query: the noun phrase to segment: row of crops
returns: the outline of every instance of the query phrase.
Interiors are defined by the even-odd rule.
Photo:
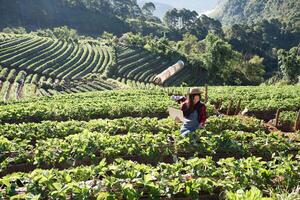
[[[60,93],[81,92],[99,90],[110,88],[115,86],[100,80],[97,84],[90,82],[86,85],[82,82],[75,87],[68,87],[63,83],[68,82],[75,82],[93,74],[100,74],[105,73],[107,67],[113,64],[113,56],[112,51],[109,47],[103,46],[96,42],[91,42],[73,43],[64,41],[24,34],[20,35],[14,34],[1,34],[0,41],[0,98],[4,100],[12,100],[35,96],[42,96]]]
[[[186,88],[177,88],[171,89],[157,88],[152,90],[127,90],[92,93],[77,94],[66,96],[56,96],[52,98],[40,98],[36,100],[26,100],[21,103],[9,102],[1,102],[0,119],[0,123],[25,121],[29,122],[39,120],[68,120],[70,119],[85,120],[96,118],[111,118],[129,116],[143,117],[149,115],[156,117],[163,117],[167,115],[166,109],[171,105],[177,105],[169,99],[170,92],[174,94],[186,91]],[[208,111],[212,113],[215,112],[216,103],[222,102],[219,111],[223,112],[234,97],[234,103],[232,107],[234,109],[239,99],[241,100],[241,110],[247,110],[246,115],[253,116],[266,120],[275,117],[276,110],[280,108],[284,111],[298,111],[300,108],[300,88],[297,86],[287,86],[285,87],[210,87],[208,93]],[[39,104],[34,103],[38,100]],[[123,106],[119,106],[120,102]]]
[[[30,97],[37,96],[50,96],[55,94],[74,93],[95,91],[110,90],[118,88],[116,84],[106,81],[102,79],[90,80],[75,80],[69,81],[61,80],[57,79],[47,78],[47,76],[40,76],[37,74],[27,74],[27,72],[22,70],[18,71],[15,69],[10,70],[7,68],[0,66],[0,100],[17,100]]]
[[[49,77],[61,79],[76,79],[84,76],[90,73],[102,73],[113,61],[111,50],[107,47],[98,44],[82,43],[74,43],[35,36],[29,36],[23,35],[23,36],[2,41],[0,44],[0,61],[2,65],[13,67],[17,69],[35,73],[48,75]]]
[[[291,111],[294,113],[292,119],[300,109],[300,86],[292,86],[278,87],[274,86],[268,87],[258,87],[248,86],[244,87],[224,86],[219,87],[208,87],[208,100],[210,104],[218,107],[221,112],[225,113],[230,105],[231,109],[230,114],[234,114],[234,109],[238,106],[238,102],[241,101],[240,107],[241,111],[245,111],[245,114],[257,117],[258,118],[266,120],[266,121],[274,118],[277,110],[280,109],[283,111]],[[185,94],[188,88],[182,87],[181,88],[177,87],[178,88],[160,88],[159,90],[163,91],[169,94]],[[204,97],[204,87],[202,96]]]
[[[95,164],[104,158],[111,159],[116,158],[131,159],[138,159],[143,162],[154,164],[161,162],[172,162],[173,156],[186,157],[197,155],[201,157],[210,156],[217,158],[231,156],[239,158],[241,157],[260,156],[267,160],[272,158],[270,157],[279,150],[286,153],[296,153],[299,147],[296,142],[291,143],[289,137],[281,137],[277,134],[271,134],[266,130],[261,121],[250,118],[228,117],[219,118],[211,117],[205,131],[200,131],[192,138],[184,138],[178,134],[179,126],[169,119],[158,120],[157,118],[124,118],[112,120],[94,120],[86,122],[79,121],[57,122],[47,121],[40,123],[34,123],[14,125],[8,124],[0,126],[2,140],[4,145],[2,149],[5,153],[2,156],[2,164],[1,162],[2,175],[20,169],[18,164],[23,164],[23,170],[28,170],[35,167],[46,168],[52,167],[61,168],[67,168],[82,165]],[[174,140],[181,142],[169,144],[168,140],[168,136],[174,137]],[[280,145],[273,146],[279,142]],[[222,125],[216,128],[218,124]],[[252,143],[248,142],[253,139]]]
[[[0,102],[0,198],[39,199],[147,199],[171,198],[214,199],[225,198],[230,199],[239,189],[255,191],[265,196],[272,196],[272,199],[277,199],[275,193],[292,192],[299,184],[300,172],[299,159],[300,143],[299,132],[290,133],[274,132],[270,131],[263,120],[241,115],[233,116],[222,115],[215,107],[215,102],[222,101],[224,106],[234,97],[242,99],[241,110],[247,108],[251,115],[255,112],[269,112],[274,109],[283,108],[282,118],[300,108],[296,100],[300,95],[300,88],[296,86],[285,87],[209,87],[209,99],[207,107],[209,117],[206,127],[187,137],[180,136],[180,125],[167,117],[166,109],[170,106],[179,106],[171,101],[168,94],[184,92],[186,88],[158,88],[150,90],[128,90],[59,95],[36,99],[6,102]],[[284,101],[289,105],[279,104]]]
[[[145,50],[137,49],[136,50],[124,47],[118,47],[117,54],[117,58],[116,65],[112,67],[111,71],[111,75],[126,83],[127,81],[148,84],[153,84],[155,77],[163,71],[169,67],[174,64],[167,59],[155,54],[149,52]],[[184,68],[183,70],[179,72],[164,84],[165,86],[174,85],[172,86],[180,85],[184,81],[188,80],[191,76],[191,72],[188,68]]]

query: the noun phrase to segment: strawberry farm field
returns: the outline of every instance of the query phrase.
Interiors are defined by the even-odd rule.
[[[263,198],[278,199],[286,194],[296,194],[300,184],[300,127],[296,124],[300,103],[300,86],[283,86],[281,87],[208,87],[207,109],[209,117],[205,128],[197,131],[187,137],[181,136],[179,131],[181,125],[168,118],[167,107],[179,107],[176,103],[170,100],[170,94],[183,94],[188,88],[165,88],[155,87],[145,90],[132,89],[60,95],[42,97],[16,101],[0,101],[0,199],[232,199],[249,195],[256,195],[258,200]],[[281,112],[278,125],[274,124],[275,115],[279,108]]]

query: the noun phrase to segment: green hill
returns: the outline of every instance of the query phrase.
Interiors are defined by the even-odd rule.
[[[29,30],[34,30],[40,28],[51,28],[65,25],[75,29],[82,34],[95,36],[100,34],[104,31],[120,34],[129,30],[129,25],[121,17],[133,17],[141,14],[138,6],[130,1],[124,1],[123,5],[119,0],[110,1],[100,0],[95,1],[75,0],[12,0],[10,1],[0,0],[0,16],[1,20],[0,25],[0,29],[7,27],[23,27]]]
[[[212,15],[218,19],[224,24],[229,25],[239,23],[253,23],[260,21],[264,19],[271,19],[276,18],[285,23],[291,28],[298,28],[299,30],[300,24],[300,2],[297,0],[224,0],[216,9]]]

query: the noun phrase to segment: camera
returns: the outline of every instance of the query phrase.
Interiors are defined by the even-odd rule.
[[[172,95],[171,98],[172,100],[177,102],[178,103],[183,102],[187,99],[186,98],[185,96],[176,95]]]

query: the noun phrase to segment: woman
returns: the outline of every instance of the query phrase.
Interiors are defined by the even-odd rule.
[[[181,134],[185,136],[192,132],[193,132],[199,128],[203,128],[205,125],[206,120],[207,116],[206,111],[206,105],[200,102],[201,96],[201,91],[197,88],[190,88],[188,92],[187,96],[181,104],[181,109],[183,113],[185,119],[181,128]]]

